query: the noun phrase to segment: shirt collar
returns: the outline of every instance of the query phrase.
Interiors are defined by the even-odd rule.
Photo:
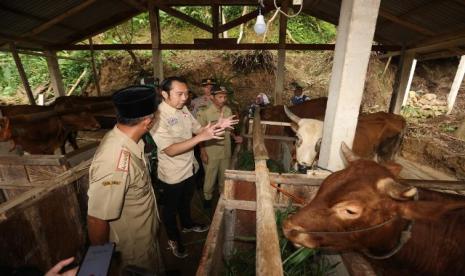
[[[115,125],[113,130],[117,136],[123,139],[123,146],[126,148],[133,154],[140,159],[142,159],[144,154],[144,143],[142,139],[137,143],[128,136],[123,132]]]
[[[171,114],[175,114],[178,109],[175,108],[171,106],[164,101],[159,105],[159,109],[164,112]]]

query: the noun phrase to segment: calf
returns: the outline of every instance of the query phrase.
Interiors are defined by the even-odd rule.
[[[389,165],[383,166],[373,161],[361,159],[349,150],[344,144],[341,149],[348,162],[348,168],[329,175],[322,183],[314,199],[284,222],[283,229],[285,236],[296,245],[311,248],[321,248],[339,251],[358,251],[366,255],[371,263],[378,271],[377,275],[465,275],[465,211],[465,199],[457,195],[447,194],[406,186],[400,183],[396,178],[399,172],[399,166]]]

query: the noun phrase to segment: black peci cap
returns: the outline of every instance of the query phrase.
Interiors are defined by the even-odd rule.
[[[112,99],[115,106],[119,115],[124,118],[131,119],[140,118],[152,114],[156,111],[157,106],[156,101],[156,95],[153,87],[142,85],[138,85],[125,88],[118,91],[113,94]]]
[[[229,93],[225,87],[223,86],[214,85],[211,90],[211,94],[214,95],[222,93],[226,94],[230,94]]]
[[[211,85],[215,85],[216,83],[217,82],[213,79],[211,78],[205,78],[207,79],[202,79],[201,84],[202,86]]]

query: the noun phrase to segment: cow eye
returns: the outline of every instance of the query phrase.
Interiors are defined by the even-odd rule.
[[[353,215],[357,213],[354,211],[349,209],[345,209],[345,210],[348,214]]]

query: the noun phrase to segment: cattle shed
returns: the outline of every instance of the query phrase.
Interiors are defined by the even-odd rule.
[[[109,0],[19,1],[7,0],[0,3],[0,50],[12,53],[31,104],[35,103],[19,54],[41,55],[46,57],[53,89],[57,96],[64,95],[63,83],[58,62],[60,50],[91,51],[91,59],[82,61],[94,63],[92,52],[100,50],[114,50],[137,49],[152,51],[154,77],[163,78],[161,51],[166,50],[247,50],[260,49],[277,50],[278,56],[275,95],[276,103],[280,105],[284,83],[284,66],[287,50],[309,51],[314,50],[334,50],[334,61],[330,85],[319,165],[332,170],[343,168],[339,148],[342,141],[352,144],[362,95],[369,56],[372,51],[381,52],[385,57],[400,56],[400,64],[391,101],[391,112],[398,113],[403,102],[416,61],[465,55],[465,2],[460,0],[414,0],[410,1],[388,0],[307,0],[299,1],[283,0],[279,1],[233,0]],[[285,15],[291,8],[338,25],[336,44],[286,44],[286,25],[287,19]],[[220,33],[257,17],[259,5],[264,13],[273,13],[279,6],[279,43],[236,44],[234,39],[221,39]],[[94,44],[91,38],[143,12],[149,12],[151,31],[151,42],[146,44]],[[197,39],[191,44],[166,44],[161,41],[159,18],[160,10],[211,33],[211,39]],[[257,217],[271,219],[273,204],[267,186],[260,184],[257,188]],[[212,10],[212,24],[205,24],[177,10],[178,6],[210,6]],[[253,11],[229,22],[221,22],[220,11],[222,6],[232,5],[258,7]],[[266,181],[266,166],[257,161],[256,177]],[[10,204],[21,206],[23,201],[14,203],[10,201],[1,205],[1,217],[6,219]],[[456,78],[459,85],[463,77],[464,58],[462,58]],[[268,251],[263,251],[264,257],[259,258],[266,263],[257,267],[268,267],[267,262],[273,259]],[[279,270],[257,270],[259,275],[279,275]],[[451,107],[458,90],[453,87],[450,96]],[[206,249],[208,254],[221,254],[215,249]],[[94,75],[99,93],[98,78],[94,64]],[[258,161],[267,159],[266,155],[258,155]],[[257,224],[257,233],[261,233],[263,225]],[[245,203],[247,209],[252,209],[253,203]],[[202,264],[211,263],[208,255]],[[7,166],[18,165],[8,160]],[[218,227],[223,222],[217,222],[212,228]],[[258,244],[264,243],[259,235]],[[257,149],[258,154],[265,151]]]
[[[320,162],[321,166],[336,169],[342,167],[338,146],[343,141],[352,144],[357,116],[361,100],[368,61],[371,50],[384,52],[386,56],[400,55],[401,59],[395,87],[392,95],[390,112],[398,113],[403,103],[417,59],[421,60],[463,55],[465,43],[465,2],[458,0],[425,0],[405,1],[383,0],[346,0],[342,1],[322,0],[291,1],[253,0],[224,1],[216,0],[174,0],[152,1],[128,0],[71,1],[44,1],[33,3],[26,1],[3,1],[0,7],[1,16],[0,50],[12,52],[25,88],[33,105],[32,94],[18,54],[22,53],[46,56],[52,85],[57,96],[65,94],[57,60],[57,50],[108,50],[141,49],[152,50],[153,70],[154,77],[163,78],[161,50],[232,50],[265,49],[278,51],[276,79],[274,90],[275,105],[281,103],[284,84],[284,66],[286,50],[334,50],[334,60],[329,89],[329,99]],[[286,39],[287,14],[291,8],[327,21],[338,26],[336,44],[287,44]],[[279,43],[237,44],[234,39],[221,39],[219,33],[256,18],[260,6],[265,14],[279,9]],[[149,12],[152,42],[148,44],[110,45],[93,45],[92,36],[102,32],[142,12]],[[210,33],[212,39],[196,39],[190,44],[166,44],[161,41],[159,18],[160,10]],[[178,6],[210,6],[212,10],[212,21],[210,25],[201,22],[177,10]],[[258,7],[253,11],[229,22],[221,22],[221,5],[245,5]],[[451,109],[464,72],[462,62],[448,100]],[[93,69],[98,93],[98,76]]]

